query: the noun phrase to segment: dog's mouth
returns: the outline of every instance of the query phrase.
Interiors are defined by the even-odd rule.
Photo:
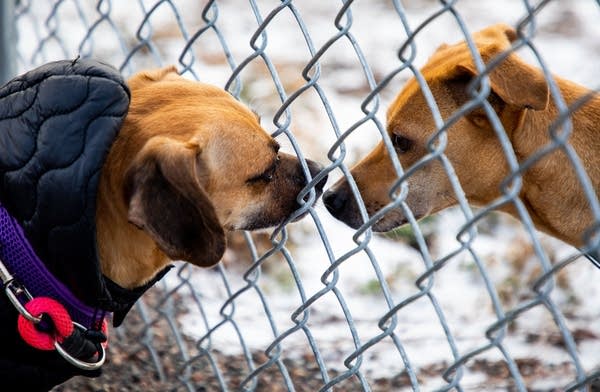
[[[305,208],[306,210],[292,220],[291,222],[296,222],[302,219],[308,215],[310,211],[306,204],[310,198],[310,194],[308,194],[303,197],[304,204],[302,205],[296,203],[296,210],[301,208]],[[327,179],[326,177],[321,183],[320,188],[319,186],[315,188],[315,196],[313,201],[309,207],[314,207],[317,202],[320,198],[323,192],[323,186]]]
[[[388,213],[373,226],[373,232],[389,232],[409,224],[411,220],[408,219],[400,208],[396,208]],[[418,222],[438,211],[430,209],[419,209],[419,205],[410,209],[414,221]]]
[[[300,209],[305,209],[301,214],[291,220],[291,222],[296,222],[302,219],[308,215],[310,211],[309,207],[313,207],[316,203],[321,197],[323,193],[323,189],[328,179],[328,175],[325,175],[314,187],[314,194],[315,194],[313,202],[308,207],[307,204],[310,199],[310,193],[307,193],[303,198],[304,204],[301,205],[297,202],[294,203],[295,205],[294,211],[292,213]],[[321,170],[318,168],[314,170]]]
[[[322,193],[322,187],[320,188],[315,188],[315,196],[313,202],[309,205],[306,204],[310,198],[310,194],[307,194],[303,199],[305,203],[301,205],[295,200],[292,201],[287,208],[278,207],[272,208],[265,208],[252,214],[250,218],[241,225],[235,227],[234,229],[241,230],[254,230],[270,228],[279,226],[287,222],[290,223],[298,222],[310,213],[310,208],[314,207],[317,201],[320,197]],[[289,218],[297,213],[301,208],[304,211],[290,220]]]
[[[374,232],[387,232],[395,229],[399,227],[403,226],[409,222],[405,217],[391,218],[384,217],[378,221],[371,227]]]
[[[241,226],[234,228],[240,230],[246,230],[250,231],[254,230],[265,229],[279,226],[287,221],[287,217],[281,218],[273,217],[262,215],[258,215],[248,222]],[[297,217],[288,222],[292,223],[296,222],[302,219],[308,214],[308,210]]]
[[[292,224],[293,223],[297,222],[301,220],[309,214],[309,209],[305,209],[307,210],[305,211],[296,217],[291,220]],[[284,221],[280,222],[283,223],[283,222]]]
[[[399,208],[388,212],[371,226],[371,228],[374,232],[383,233],[391,231],[409,223],[409,221]],[[352,217],[344,217],[344,219],[339,219],[355,230],[357,230],[365,224],[358,214]],[[428,215],[415,212],[412,212],[416,221]],[[380,209],[372,211],[368,209],[367,212],[370,218],[377,213]]]
[[[399,208],[395,208],[387,213],[371,227],[374,232],[388,232],[398,228],[405,225],[409,223],[409,219],[404,215],[403,211]],[[416,222],[417,221],[429,215],[430,215],[430,211],[421,211],[414,209],[410,209]]]
[[[322,195],[324,186],[329,176],[325,175],[313,186],[314,192],[307,193],[303,197],[304,204],[297,201],[299,193],[307,186],[305,179],[297,180],[291,184],[284,182],[277,188],[271,193],[270,200],[259,208],[254,210],[243,224],[236,228],[242,230],[254,230],[280,226],[285,223],[297,222],[307,216],[312,208]],[[307,161],[312,175],[317,176],[322,167],[311,161]],[[311,193],[315,195],[313,199],[309,204],[311,197]]]

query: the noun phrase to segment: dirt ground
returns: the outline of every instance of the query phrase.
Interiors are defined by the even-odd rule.
[[[178,345],[167,319],[158,319],[152,326],[152,338],[145,341],[145,324],[137,311],[132,311],[119,331],[112,330],[106,364],[100,377],[93,379],[78,376],[53,389],[53,392],[117,392],[140,391],[149,392],[182,391],[216,392],[221,391],[256,391],[283,392],[293,390],[300,392],[317,392],[325,385],[323,374],[310,352],[296,359],[285,358],[268,366],[269,359],[264,353],[256,352],[251,354],[254,369],[264,366],[256,375],[247,382],[246,378],[252,373],[248,366],[248,361],[244,355],[226,355],[213,349],[206,355],[201,355],[197,343],[184,337]],[[410,378],[405,371],[388,378],[375,378],[367,374],[355,375],[329,369],[327,378],[338,381],[331,390],[336,391],[360,392],[369,389],[374,392],[411,391]],[[516,391],[505,362],[476,359],[467,363],[466,367],[469,372],[480,375],[478,383],[461,382],[464,391]],[[549,365],[539,358],[515,359],[520,372],[527,385],[535,385],[536,381],[563,376],[567,378],[573,375],[573,366],[571,362],[555,365]],[[430,380],[442,380],[442,375],[449,363],[431,363],[417,370],[416,378],[422,387]],[[560,388],[531,389],[530,392],[560,392]],[[600,392],[600,379],[588,388],[590,392]],[[161,301],[156,290],[151,290],[150,301]],[[184,362],[180,347],[186,346],[188,362]],[[363,387],[363,382],[368,383],[368,387]],[[153,358],[157,361],[159,368],[155,365]]]
[[[53,392],[97,392],[101,391],[110,392],[143,391],[151,392],[168,391],[187,391],[187,387],[174,376],[166,381],[161,381],[152,362],[139,360],[139,355],[118,353],[113,349],[110,354],[112,359],[105,367],[102,376],[96,379],[77,377],[55,388]],[[227,390],[233,391],[246,390],[277,392],[289,391],[281,373],[275,365],[260,373],[256,380],[256,384],[249,383],[245,385],[249,389],[245,389],[239,385],[247,374],[246,363],[243,356],[218,358],[220,370],[229,376],[226,379]],[[296,392],[315,392],[321,389],[324,384],[318,367],[314,362],[292,361],[285,359],[283,361]],[[465,386],[464,390],[473,391],[491,390],[516,391],[511,382],[507,380],[508,371],[504,363],[477,360],[468,368],[472,370],[478,369],[488,376],[490,383],[482,383],[475,385]],[[205,392],[220,391],[224,390],[209,366],[192,374],[188,384],[194,391]],[[373,392],[386,392],[404,390],[410,390],[410,380],[404,372],[390,378],[370,380],[369,385]],[[518,360],[519,369],[527,376],[553,373],[562,371],[561,367],[548,368],[541,365],[539,360]],[[354,392],[364,391],[358,378],[354,376],[336,385],[332,390]],[[424,378],[440,371],[444,364],[435,364],[419,372],[418,379]],[[559,392],[561,388],[531,389],[532,392]],[[589,392],[600,392],[600,381],[589,387]],[[330,371],[330,380],[339,375]],[[490,390],[486,387],[493,385]]]

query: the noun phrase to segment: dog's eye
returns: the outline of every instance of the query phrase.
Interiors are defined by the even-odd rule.
[[[408,138],[401,135],[396,134],[392,134],[391,138],[394,148],[400,153],[405,153],[409,151],[412,147],[414,143],[413,142],[412,140]]]
[[[268,182],[272,181],[276,170],[278,165],[279,165],[280,159],[277,155],[276,159],[272,165],[266,170],[262,173],[251,178],[246,181],[249,183],[255,183],[259,181]]]
[[[275,166],[274,166],[261,175],[261,179],[262,179],[268,182],[272,180],[274,175],[275,170]]]

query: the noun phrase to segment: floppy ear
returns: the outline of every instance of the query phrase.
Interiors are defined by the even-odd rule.
[[[130,88],[139,88],[145,84],[159,81],[167,79],[174,79],[180,77],[177,71],[177,68],[173,65],[165,67],[156,69],[149,70],[145,70],[137,73],[130,78],[127,82]]]
[[[511,53],[493,68],[488,75],[492,90],[508,104],[521,108],[528,108],[536,110],[542,110],[546,108],[549,100],[549,91],[547,83],[542,72],[521,60],[516,54]],[[510,45],[517,37],[515,30],[505,25],[498,25],[485,30],[475,36],[475,41],[485,64],[488,64],[504,52],[510,49]],[[457,64],[457,74],[464,73],[474,76],[478,74],[473,61],[469,60]],[[480,44],[476,41],[480,38]]]
[[[130,222],[147,232],[167,256],[174,260],[184,260],[203,267],[212,266],[220,260],[225,250],[225,233],[219,222],[214,208],[200,182],[205,173],[196,150],[181,143],[168,140],[153,140],[151,145],[146,145],[125,175],[124,197],[128,210],[128,218]]]

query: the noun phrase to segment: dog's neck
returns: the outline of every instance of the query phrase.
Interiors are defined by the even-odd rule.
[[[128,222],[126,204],[121,201],[119,187],[114,186],[114,179],[106,173],[101,176],[97,202],[97,243],[102,273],[110,279],[124,288],[130,289],[144,285],[154,277],[156,273],[164,268],[170,261],[146,232]]]
[[[592,215],[580,182],[572,169],[573,164],[564,152],[558,149],[540,160],[524,173],[521,196],[534,222],[539,229],[573,244],[582,245],[582,232],[592,224]],[[582,164],[592,181],[597,194],[600,188],[600,166],[596,157],[597,153],[600,149],[599,127],[600,121],[600,98],[597,94],[571,116],[572,128],[568,142],[576,151]],[[538,152],[545,146],[554,143],[548,130],[558,118],[559,112],[554,100],[550,98],[548,107],[542,111],[525,110],[519,125],[511,134],[514,150],[521,163]],[[555,78],[563,98],[568,106],[572,105],[579,99],[589,93],[588,90],[574,83],[559,78]],[[554,225],[550,222],[562,222],[560,226]],[[569,232],[565,228],[577,228]]]

